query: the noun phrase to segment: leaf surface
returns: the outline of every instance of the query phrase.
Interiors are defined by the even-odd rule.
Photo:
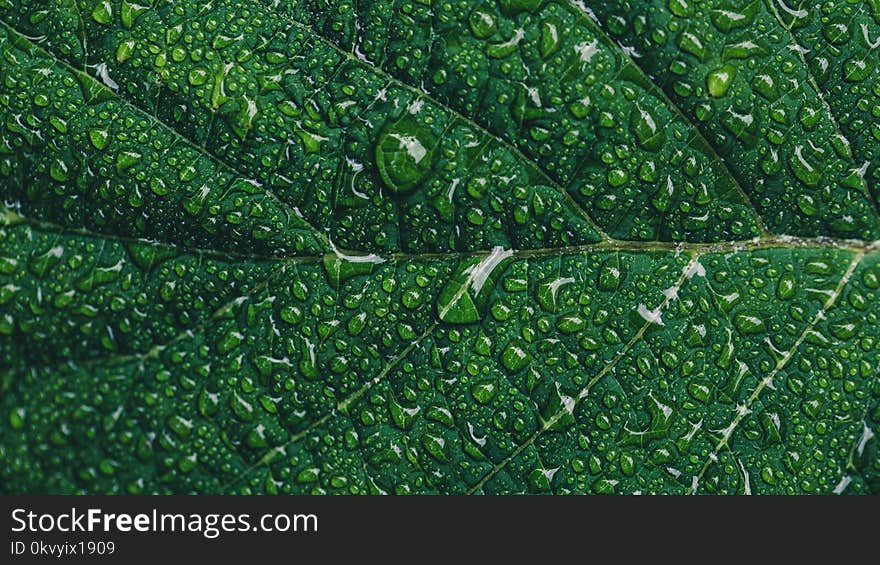
[[[0,192],[4,200],[0,233],[0,489],[5,492],[252,493],[868,493],[880,490],[880,324],[880,284],[874,108],[878,26],[873,1],[821,7],[768,2],[554,2],[542,0],[354,2],[294,1],[0,0]]]

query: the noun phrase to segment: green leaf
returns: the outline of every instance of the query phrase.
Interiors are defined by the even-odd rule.
[[[491,0],[376,2],[193,0],[0,0],[0,491],[13,493],[880,493],[880,231],[876,120],[880,18],[874,4],[707,0],[578,2]]]

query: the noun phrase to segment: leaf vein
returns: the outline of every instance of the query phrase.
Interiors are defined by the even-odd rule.
[[[625,345],[581,390],[571,406],[564,406],[547,420],[531,435],[505,458],[497,464],[470,489],[467,494],[474,494],[480,491],[487,482],[530,446],[545,432],[550,429],[563,418],[567,415],[572,415],[578,404],[589,395],[590,390],[614,369],[617,365],[632,349],[641,339],[647,330],[654,322],[650,320],[646,320],[633,336]],[[662,311],[674,298],[679,290],[689,278],[701,257],[701,253],[694,253],[669,293],[664,293],[664,298],[658,307],[658,311]]]
[[[769,388],[774,389],[773,380],[796,354],[798,349],[817,324],[825,318],[826,314],[834,305],[865,255],[864,253],[856,253],[838,282],[837,286],[798,337],[794,343],[780,358],[772,370],[761,380],[743,405],[738,406],[730,423],[722,431],[722,436],[715,446],[699,472],[695,477],[689,494],[697,494],[700,482],[711,465],[716,461],[722,449],[726,447],[739,424],[750,411],[751,407],[765,389]]]

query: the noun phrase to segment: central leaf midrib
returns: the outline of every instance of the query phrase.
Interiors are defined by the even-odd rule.
[[[778,236],[773,235],[763,238],[707,243],[626,240],[611,239],[595,243],[554,247],[510,249],[511,257],[521,259],[564,256],[605,252],[655,253],[666,252],[728,253],[775,249],[794,249],[837,250],[863,253],[867,255],[880,252],[880,240],[870,241],[822,237],[804,238],[784,235]],[[184,254],[205,256],[232,263],[257,262],[275,262],[294,265],[317,264],[338,252],[340,259],[346,257],[348,252],[356,254],[356,250],[339,249],[320,255],[269,255],[184,246],[173,243],[112,234],[82,228],[68,227],[41,219],[15,215],[15,219],[6,219],[6,225],[26,224],[40,232],[87,238],[117,241],[124,244],[130,243],[171,250]],[[374,255],[383,261],[399,262],[441,260],[459,260],[490,255],[495,248],[428,252],[396,252]]]

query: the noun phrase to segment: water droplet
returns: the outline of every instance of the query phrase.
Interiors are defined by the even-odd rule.
[[[705,404],[709,402],[711,394],[711,388],[707,381],[695,380],[688,383],[688,391],[691,397]]]
[[[793,274],[787,271],[786,273],[782,274],[778,282],[777,289],[777,297],[783,300],[787,300],[793,297],[795,293],[796,280]]]
[[[470,391],[475,400],[482,404],[489,404],[498,392],[498,385],[493,381],[486,381],[477,383],[471,386]]]
[[[99,267],[92,270],[87,274],[76,281],[75,285],[77,289],[88,292],[92,291],[96,287],[116,281],[119,277],[124,263],[121,261],[115,265],[110,267]]]
[[[97,22],[104,25],[109,25],[112,21],[113,18],[112,13],[112,6],[109,0],[102,0],[93,8],[92,15],[93,19]]]
[[[586,327],[586,320],[579,316],[573,315],[571,316],[564,316],[559,319],[557,323],[557,327],[560,332],[567,334],[576,333],[582,330]]]
[[[528,476],[528,481],[530,485],[532,492],[551,492],[551,483],[557,469],[550,470],[542,468],[536,468],[531,471]]]
[[[850,318],[843,320],[837,321],[829,324],[829,330],[837,339],[846,340],[852,338],[859,330],[863,320],[859,318]]]
[[[819,208],[813,196],[809,195],[799,195],[797,202],[798,207],[803,214],[807,216],[814,216],[819,213]]]
[[[165,182],[161,179],[157,177],[153,177],[150,181],[150,187],[152,192],[158,196],[162,196],[167,195],[170,191],[167,186]]]
[[[546,59],[560,48],[560,33],[563,28],[562,22],[557,17],[551,17],[541,22],[541,28],[540,51],[543,58]]]
[[[678,17],[687,18],[693,16],[695,11],[693,5],[687,0],[668,0],[667,5],[671,13]]]
[[[24,428],[25,424],[25,410],[22,408],[16,408],[18,409],[11,410],[9,416],[9,422],[12,429],[19,430]]]
[[[741,333],[747,335],[764,333],[766,330],[766,325],[761,313],[753,310],[749,310],[737,314],[734,318],[734,324]]]
[[[302,484],[312,483],[318,481],[320,473],[320,469],[312,467],[304,469],[297,474],[296,481],[297,483]]]
[[[208,79],[209,75],[208,71],[201,67],[194,67],[189,71],[188,76],[188,82],[193,86],[200,86],[206,83]]]
[[[760,7],[760,0],[754,0],[742,6],[740,2],[726,2],[723,8],[715,8],[710,11],[710,19],[715,27],[720,31],[726,33],[732,30],[746,27],[751,24]]]
[[[440,320],[449,323],[473,323],[480,319],[489,295],[495,283],[494,279],[499,273],[499,267],[512,255],[512,251],[507,251],[500,247],[495,247],[489,255],[483,258],[472,258],[462,262],[453,276],[440,293],[437,302],[437,309]]]
[[[120,175],[123,174],[133,167],[142,157],[140,153],[125,150],[127,151],[121,151],[117,154],[116,161],[116,167],[117,171]]]
[[[867,57],[853,57],[845,62],[843,68],[844,79],[851,82],[858,82],[867,78],[872,74],[874,67],[874,63],[872,59]]]
[[[61,182],[67,181],[69,177],[69,168],[66,162],[60,159],[54,159],[50,166],[50,176],[55,180]]]
[[[763,55],[768,53],[768,49],[757,39],[755,40],[745,40],[738,43],[726,45],[721,53],[724,60],[735,59],[746,59]]]
[[[851,23],[849,18],[838,16],[823,26],[823,34],[826,39],[833,44],[838,45],[842,45],[846,43],[850,40],[850,31],[849,27]]]
[[[135,44],[134,40],[128,40],[120,43],[116,51],[116,58],[117,62],[121,64],[126,62],[131,56],[134,50]]]
[[[826,276],[834,274],[835,268],[831,261],[819,258],[808,261],[804,266],[804,271],[809,274],[824,275]]]
[[[395,193],[405,193],[416,187],[432,169],[434,150],[438,140],[430,130],[407,116],[396,121],[386,124],[380,132],[375,152],[377,167],[384,184]]]
[[[513,373],[520,371],[531,362],[532,357],[528,350],[527,345],[521,340],[513,340],[506,346],[501,355],[501,360],[503,365],[508,372]]]
[[[426,419],[438,422],[450,428],[453,428],[455,424],[453,416],[449,409],[439,406],[432,406],[427,410]]]
[[[695,56],[702,61],[706,58],[706,48],[701,38],[700,38],[691,31],[685,31],[680,34],[678,41],[678,45],[682,50]]]
[[[143,13],[150,9],[148,6],[131,3],[127,0],[123,0],[121,7],[121,18],[124,29],[131,29],[136,19]]]
[[[618,255],[614,255],[603,262],[598,275],[598,285],[601,290],[606,291],[615,291],[619,288],[622,278],[622,271]]]
[[[736,72],[735,66],[725,65],[707,74],[707,85],[710,95],[714,97],[721,97],[726,94],[732,82]]]
[[[657,151],[662,147],[665,140],[664,128],[660,125],[647,107],[643,107],[639,104],[636,104],[631,111],[629,124],[631,132],[634,134],[640,146],[649,151]]]
[[[543,425],[548,429],[555,431],[563,431],[575,424],[574,411],[576,403],[575,399],[562,393],[558,381],[551,389],[548,399],[541,411],[541,420]]]
[[[759,125],[758,121],[754,115],[748,112],[739,112],[729,107],[726,111],[721,114],[721,122],[724,127],[739,140],[750,146],[754,144],[756,140],[755,135]]]
[[[338,289],[342,282],[353,277],[372,273],[375,265],[384,263],[384,259],[374,254],[346,254],[334,248],[335,253],[330,253],[325,255],[322,262],[330,282],[334,289]]]
[[[574,278],[570,277],[560,277],[551,281],[545,282],[539,285],[536,291],[536,296],[539,303],[544,310],[548,312],[554,312],[558,309],[559,303],[558,296],[560,289],[564,286],[575,282]]]
[[[765,410],[759,418],[764,434],[764,442],[766,446],[782,443],[784,435],[782,418],[777,410]]]
[[[94,129],[89,131],[89,138],[91,143],[96,149],[101,150],[106,146],[109,138],[109,131],[105,129]]]
[[[769,74],[756,74],[752,81],[751,85],[753,89],[765,98],[772,102],[779,98],[778,88],[774,78]]]
[[[484,9],[476,8],[471,14],[468,21],[472,32],[477,39],[486,39],[496,32],[497,27],[494,16]]]
[[[614,187],[619,187],[625,184],[629,179],[628,172],[622,169],[615,168],[608,171],[607,178],[610,185]]]
[[[449,457],[446,452],[446,442],[444,438],[430,434],[425,434],[422,439],[422,443],[429,454],[437,460],[444,463],[449,462]]]
[[[406,408],[396,401],[393,396],[389,400],[389,407],[392,419],[396,426],[404,430],[408,430],[411,429],[415,422],[420,411],[420,407],[410,408]]]
[[[821,400],[817,397],[813,397],[803,401],[802,406],[802,411],[812,419],[816,419],[819,415],[821,410],[822,404]]]

